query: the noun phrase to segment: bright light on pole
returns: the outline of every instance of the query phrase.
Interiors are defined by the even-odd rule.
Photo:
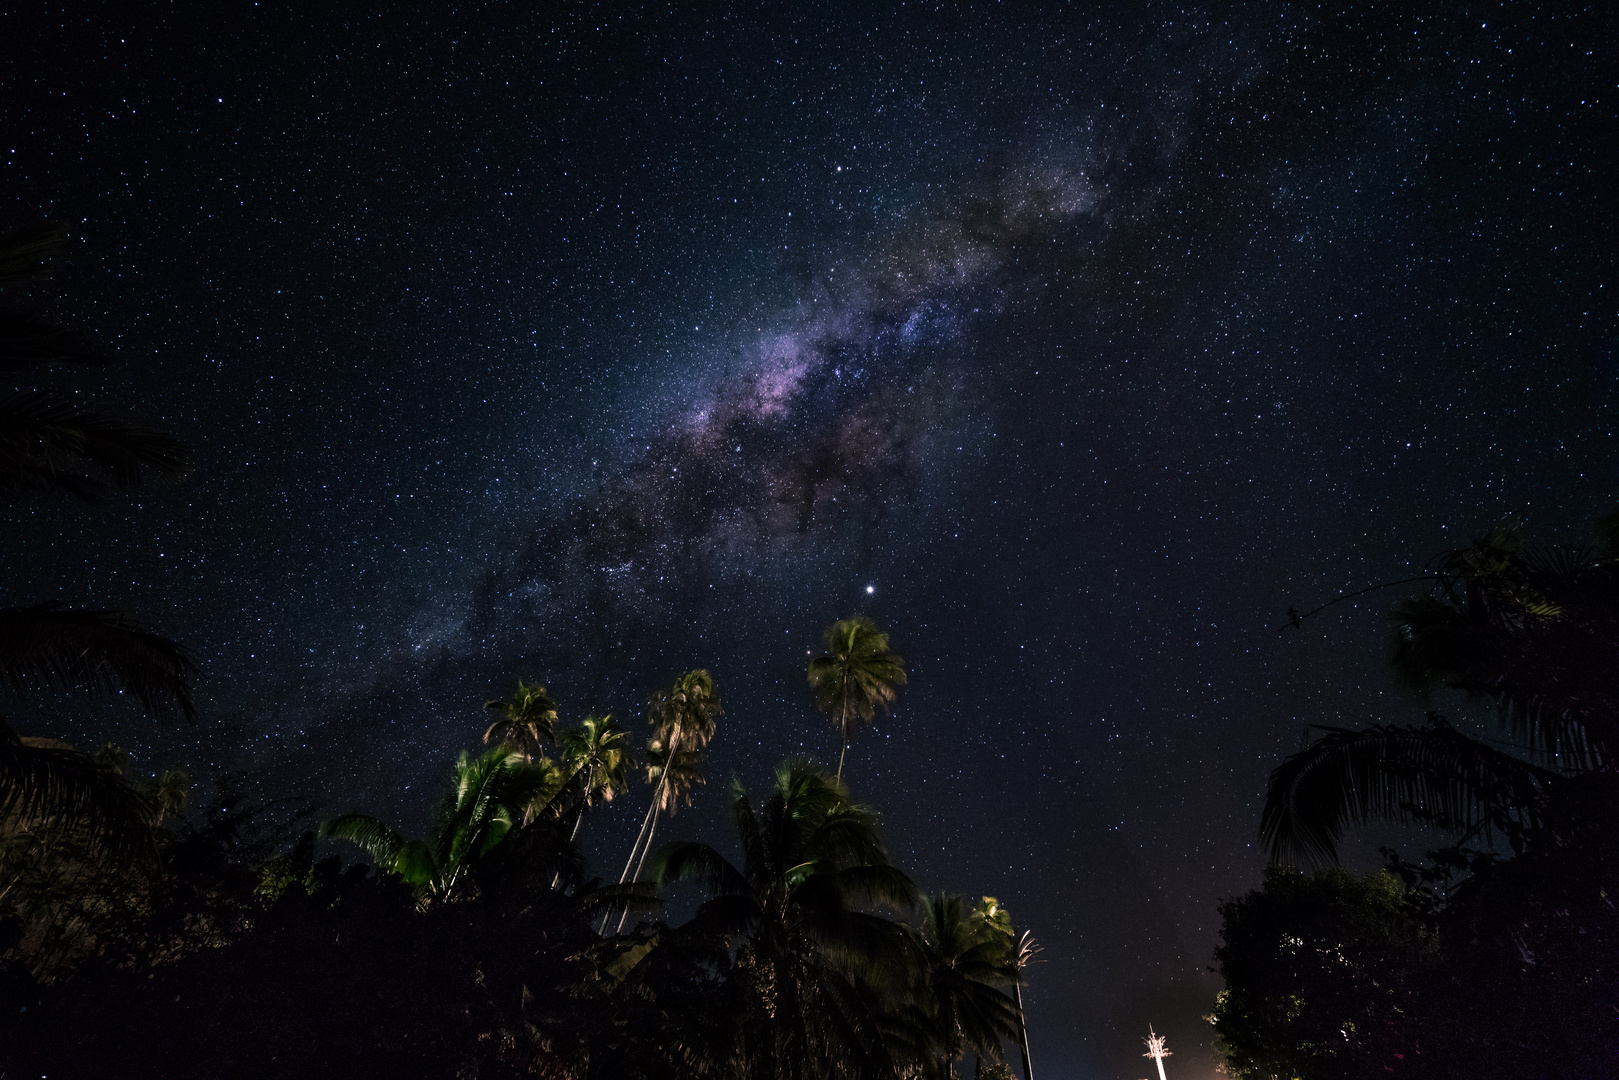
[[[1149,1037],[1144,1040],[1148,1048],[1148,1052],[1142,1056],[1153,1058],[1156,1062],[1159,1080],[1166,1080],[1163,1058],[1173,1054],[1165,1048],[1166,1041],[1165,1037],[1156,1035],[1149,1023]]]

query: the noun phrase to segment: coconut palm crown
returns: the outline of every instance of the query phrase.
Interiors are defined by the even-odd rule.
[[[816,691],[818,707],[829,715],[842,740],[837,775],[840,779],[849,739],[861,726],[873,723],[877,708],[888,709],[896,697],[896,688],[907,681],[903,657],[889,651],[888,634],[879,631],[869,617],[857,615],[831,624],[824,633],[826,653],[811,660],[807,672],[809,684]]]
[[[557,735],[557,745],[563,762],[568,769],[586,773],[583,802],[586,806],[597,800],[610,801],[627,787],[630,774],[636,763],[630,743],[630,733],[609,716],[586,716],[578,728],[566,730]]]
[[[755,992],[740,1025],[740,1052],[750,1076],[791,1078],[826,1075],[880,1075],[894,1068],[876,1019],[880,996],[908,983],[914,968],[914,950],[903,927],[872,910],[881,907],[908,913],[918,901],[914,883],[890,863],[871,810],[853,803],[841,783],[809,764],[790,764],[778,770],[770,796],[756,810],[739,781],[733,785],[732,813],[743,857],[740,868],[707,844],[680,841],[660,849],[649,872],[657,882],[694,881],[710,894],[689,925],[698,932],[720,934],[740,943],[737,970]]]
[[[498,717],[485,731],[484,742],[511,748],[523,754],[527,761],[543,753],[544,746],[555,742],[554,728],[557,718],[557,706],[543,685],[527,686],[520,679],[516,690],[509,698],[489,700],[484,703],[485,709],[497,712]]]

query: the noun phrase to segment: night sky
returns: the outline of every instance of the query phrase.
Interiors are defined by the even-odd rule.
[[[369,810],[418,829],[451,758],[482,734],[482,700],[539,679],[562,701],[564,722],[605,710],[641,728],[646,693],[695,665],[713,670],[726,704],[704,792],[659,833],[725,841],[727,778],[760,792],[783,757],[835,759],[839,743],[805,685],[804,664],[827,622],[858,610],[876,617],[911,670],[897,709],[851,746],[846,779],[882,816],[894,858],[927,887],[998,896],[1047,947],[1028,991],[1034,1062],[1043,1077],[1138,1077],[1148,1022],[1170,1036],[1172,1078],[1212,1076],[1208,1029],[1218,900],[1259,884],[1255,835],[1265,776],[1312,723],[1415,722],[1425,706],[1398,691],[1382,667],[1390,593],[1373,594],[1280,633],[1285,611],[1412,571],[1511,512],[1540,540],[1575,540],[1615,494],[1615,9],[1605,5],[1415,5],[1093,6],[1089,14],[951,4],[703,15],[564,5],[467,4],[425,15],[373,5],[210,3],[29,5],[0,18],[0,229],[55,216],[73,227],[70,264],[35,294],[48,312],[106,343],[114,368],[30,376],[21,385],[78,391],[161,423],[199,447],[195,478],[130,498],[21,504],[0,557],[3,603],[56,599],[126,608],[191,650],[204,672],[197,727],[162,726],[113,701],[7,702],[22,731],[130,747],[134,769],[250,770],[259,796]],[[591,818],[582,839],[597,873],[615,877],[646,802],[642,787]]]

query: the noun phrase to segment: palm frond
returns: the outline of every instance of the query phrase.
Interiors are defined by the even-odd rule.
[[[864,907],[886,907],[901,913],[908,913],[917,906],[920,896],[916,883],[896,867],[885,863],[849,867],[836,871],[837,886],[846,903]]]
[[[161,717],[175,710],[188,721],[196,720],[190,689],[195,666],[182,648],[173,641],[143,629],[122,612],[66,609],[53,602],[26,608],[0,610],[0,685],[15,691],[47,689],[132,692],[147,712]]]
[[[20,311],[0,311],[0,370],[16,370],[45,364],[64,363],[87,365],[101,365],[107,362],[100,350],[90,338],[80,332],[61,327],[33,313]]]
[[[0,237],[0,290],[44,277],[52,273],[67,250],[68,234],[65,224],[55,221],[46,221],[11,231]]]
[[[141,422],[108,415],[95,406],[75,399],[29,390],[0,398],[0,485],[15,491],[65,490],[82,496],[104,483],[124,490],[139,487],[147,471],[165,479],[178,479],[191,471],[193,452],[184,442]]]
[[[608,884],[592,882],[579,888],[574,895],[574,902],[579,911],[588,918],[593,918],[596,913],[603,912],[616,913],[624,910],[644,912],[653,912],[661,907],[662,902],[652,882],[635,882]]]
[[[400,854],[407,844],[406,839],[390,826],[369,815],[361,813],[350,813],[322,822],[317,833],[322,839],[343,840],[353,843],[365,850],[381,868],[393,870]]]
[[[1456,829],[1487,827],[1491,816],[1507,812],[1522,817],[1532,814],[1552,773],[1471,739],[1441,721],[1419,728],[1376,726],[1362,731],[1328,728],[1321,738],[1277,767],[1271,774],[1259,832],[1272,860],[1296,858],[1325,863],[1335,862],[1338,843],[1346,827],[1374,821],[1435,825]]]
[[[648,879],[660,885],[676,881],[693,881],[715,895],[739,895],[749,892],[749,883],[742,873],[711,846],[699,842],[682,841],[665,845],[652,855],[647,872]]]
[[[0,720],[0,835],[14,836],[24,832],[63,828],[83,834],[93,846],[121,864],[151,861],[156,852],[152,828],[155,816],[151,803],[113,771],[98,766],[91,757],[61,744],[29,745]]]

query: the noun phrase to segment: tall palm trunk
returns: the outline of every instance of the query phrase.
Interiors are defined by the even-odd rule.
[[[642,864],[650,847],[651,833],[655,832],[656,818],[662,799],[662,793],[667,785],[676,747],[678,743],[679,732],[677,728],[671,736],[663,774],[657,787],[647,815],[638,834],[619,880],[620,886],[630,878],[631,866],[635,864],[635,875],[640,873],[640,864],[636,862],[638,850]],[[604,915],[598,934],[604,933],[606,924],[610,918],[610,911]],[[615,931],[620,932],[627,914],[627,906]],[[644,836],[647,850],[642,849]]]
[[[1033,1080],[1032,1069],[1021,991],[1021,980],[1014,983],[1014,993],[1017,1011],[1019,1039],[1023,1070],[1023,1080]]]
[[[655,789],[653,800],[644,818],[624,868],[617,883],[621,885],[628,879],[630,872],[647,831],[648,826],[656,811],[658,803],[658,793]],[[610,910],[604,913],[598,929],[598,934],[604,934],[606,925],[611,919]]]
[[[649,850],[655,833],[657,818],[654,814],[647,836],[646,843],[641,852],[640,859],[637,863],[634,875],[631,880],[638,880],[647,854]],[[621,933],[628,914],[627,905],[621,915],[615,933]]]
[[[841,781],[841,775],[848,744],[848,696],[849,692],[848,683],[846,677],[843,689],[843,700],[840,710],[840,730],[842,737],[842,746],[836,776],[837,780]]]
[[[575,823],[570,833],[569,844],[574,842],[581,827],[584,814],[585,804],[582,798],[576,812],[576,818]],[[594,777],[594,765],[592,765],[586,779],[586,792],[590,792]],[[557,870],[550,887],[555,892],[560,880],[560,869]],[[578,769],[573,776],[578,776]],[[570,777],[569,784],[574,778]]]

